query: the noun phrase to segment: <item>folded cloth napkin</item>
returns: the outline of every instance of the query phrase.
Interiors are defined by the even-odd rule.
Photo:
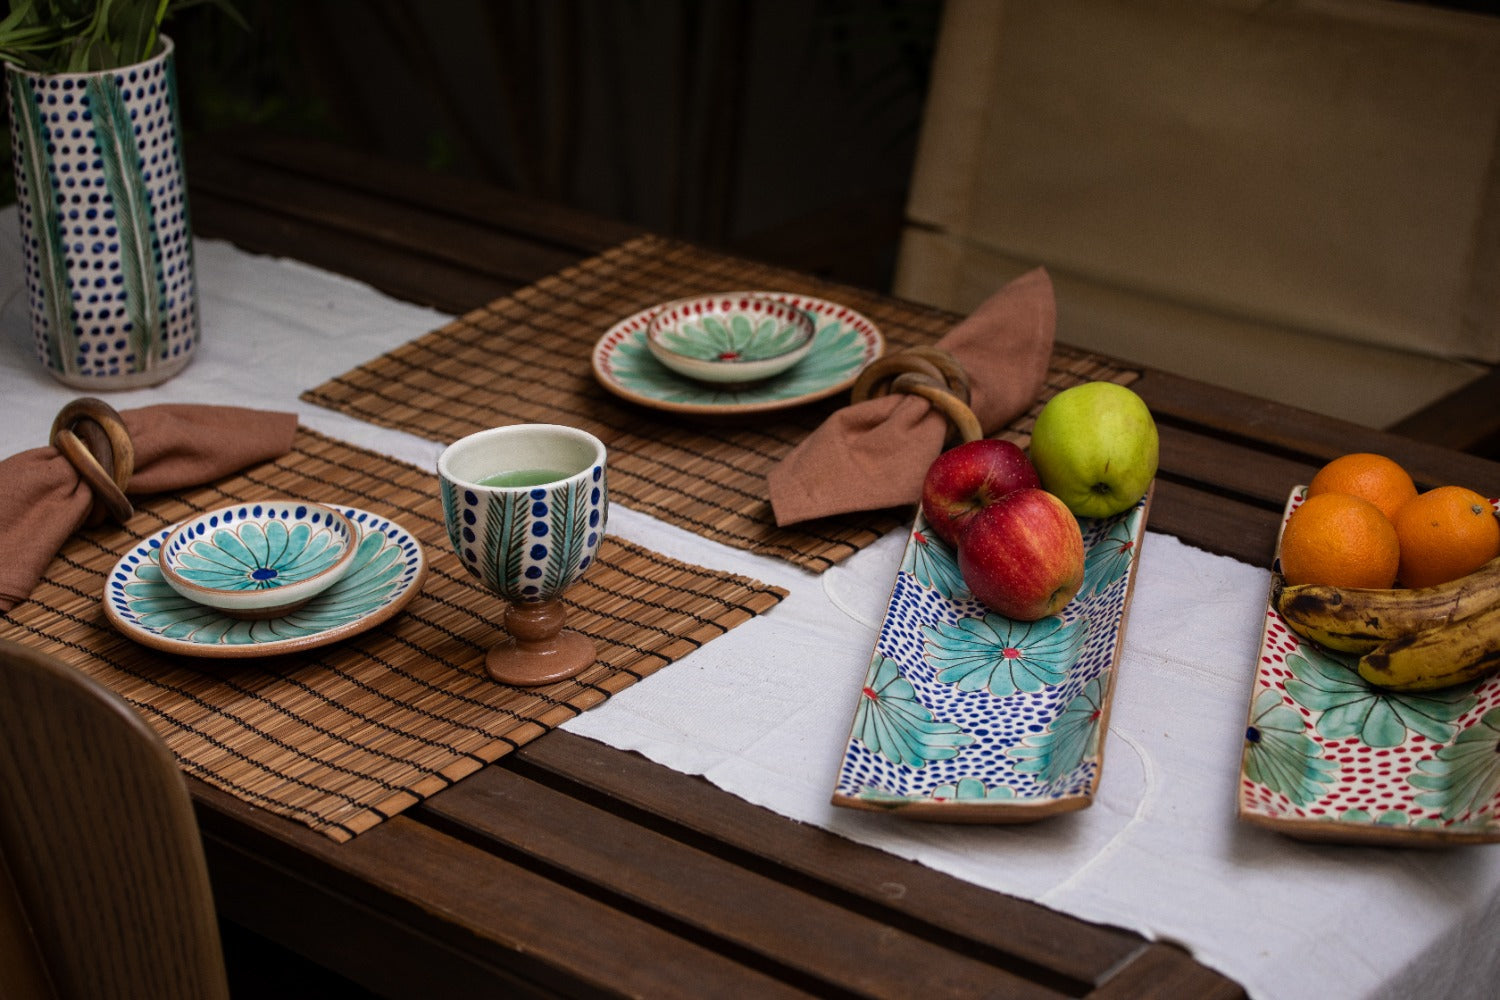
[[[854,403],[836,412],[778,464],[767,477],[776,524],[784,526],[828,515],[885,508],[918,502],[927,467],[941,453],[948,426],[945,416],[920,396],[896,393]],[[1056,313],[1052,284],[1046,272],[1039,268],[1020,276],[996,292],[938,342],[967,372],[970,382],[970,406],[987,436],[1029,410],[1042,389],[1053,349]]]
[[[286,453],[291,449],[297,426],[296,414],[215,405],[159,404],[119,413],[133,445],[136,467],[125,492],[142,496],[201,484]],[[62,545],[86,521],[95,497],[71,463],[51,445],[24,451],[0,462],[0,600],[0,614],[27,598]]]

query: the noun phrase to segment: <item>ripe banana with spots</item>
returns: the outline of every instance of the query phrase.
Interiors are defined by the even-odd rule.
[[[1463,578],[1426,588],[1360,589],[1307,584],[1279,586],[1273,595],[1273,605],[1293,631],[1333,650],[1365,654],[1388,642],[1462,621],[1500,605],[1500,558],[1496,558]]]
[[[1358,674],[1372,685],[1399,691],[1428,691],[1479,679],[1500,668],[1500,603],[1485,610],[1447,624],[1395,638],[1362,655],[1356,666]]]

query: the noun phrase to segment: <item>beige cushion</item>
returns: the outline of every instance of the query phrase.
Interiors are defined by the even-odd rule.
[[[1048,266],[1058,287],[1059,339],[1381,427],[1470,380],[1500,355],[1500,20],[1374,0],[1355,2],[1210,3],[1085,0],[948,0],[894,287],[897,294],[963,312],[1006,279],[1038,263]]]

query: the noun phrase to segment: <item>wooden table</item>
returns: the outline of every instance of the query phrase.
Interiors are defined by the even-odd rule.
[[[1178,949],[979,888],[762,810],[697,779],[565,732],[556,731],[343,845],[193,781],[219,904],[227,917],[391,997],[482,995],[794,996],[1237,997],[1241,988]],[[634,229],[464,181],[439,178],[311,142],[218,142],[188,150],[196,232],[356,277],[394,295],[453,313],[465,311],[637,234]],[[1406,464],[1422,482],[1460,481],[1500,495],[1500,464],[1298,411],[1152,370],[1135,385],[1157,414],[1163,453],[1150,527],[1208,550],[1266,566],[1287,487],[1330,457],[1351,450],[1381,450]]]

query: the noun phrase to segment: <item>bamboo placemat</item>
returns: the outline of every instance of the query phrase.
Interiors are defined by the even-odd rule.
[[[302,394],[303,399],[368,421],[446,443],[479,429],[521,422],[560,422],[595,432],[610,448],[612,496],[623,504],[736,548],[778,557],[820,573],[906,521],[910,511],[877,511],[776,528],[767,497],[765,475],[836,408],[847,403],[847,395],[738,423],[697,419],[636,406],[609,393],[593,378],[590,354],[607,328],[638,311],[673,298],[732,289],[785,290],[840,302],[868,316],[885,335],[888,351],[935,342],[960,319],[954,314],[659,237],[645,236],[626,243],[482,307]],[[1059,346],[1037,404],[1002,434],[1024,446],[1040,406],[1060,389],[1096,378],[1131,383],[1139,374],[1099,356]]]
[[[499,637],[503,603],[466,574],[448,545],[435,475],[304,429],[290,454],[214,485],[150,499],[124,528],[107,526],[78,533],[65,546],[30,599],[0,618],[0,635],[52,654],[98,679],[130,701],[166,740],[185,771],[260,807],[294,819],[341,842],[433,794],[776,604],[787,592],[756,581],[685,564],[626,541],[607,539],[589,573],[565,593],[570,626],[596,639],[600,659],[576,679],[532,690],[500,686],[483,673],[483,651]],[[280,496],[347,504],[391,518],[421,541],[429,565],[421,593],[399,614],[369,632],[323,648],[269,659],[231,660],[174,656],[147,649],[112,629],[101,607],[102,580],[119,558],[142,538],[195,513],[240,500]]]

